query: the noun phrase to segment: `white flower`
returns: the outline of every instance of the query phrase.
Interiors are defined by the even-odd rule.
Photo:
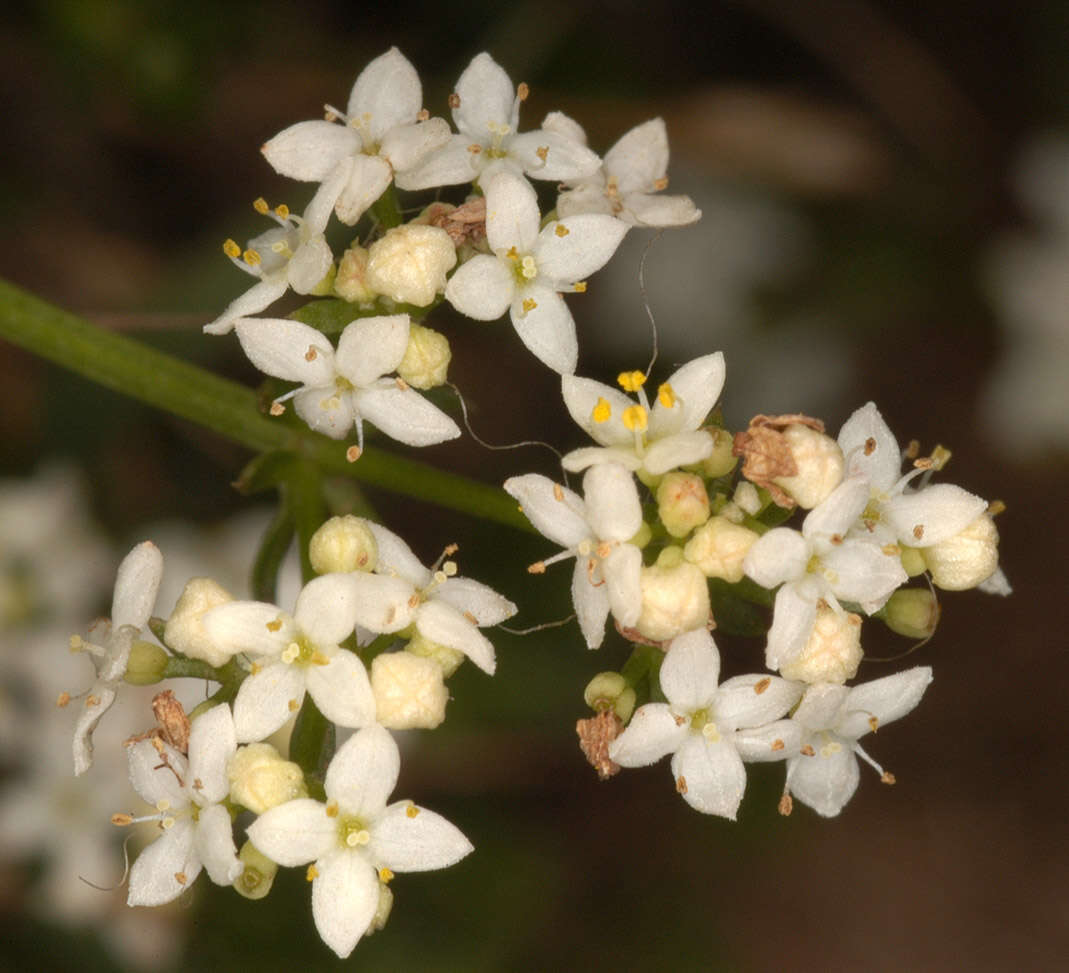
[[[310,203],[302,217],[296,217],[282,204],[271,211],[263,199],[257,199],[254,205],[258,212],[275,220],[279,226],[253,238],[243,253],[233,240],[226,240],[223,249],[234,265],[253,276],[259,278],[259,282],[231,303],[218,318],[203,327],[203,332],[214,335],[227,334],[232,330],[237,319],[258,314],[284,295],[289,288],[300,294],[311,294],[328,274],[333,260],[333,255],[323,235],[329,215],[331,184],[326,182]]]
[[[375,705],[366,670],[358,657],[337,644],[351,634],[362,614],[358,593],[347,574],[326,574],[309,582],[301,591],[292,616],[269,603],[236,600],[212,609],[204,614],[201,626],[214,643],[233,652],[245,652],[259,657],[250,675],[243,680],[234,703],[234,721],[239,742],[259,741],[273,733],[298,711],[307,690],[325,717],[339,726],[357,728],[374,722]]]
[[[801,752],[788,759],[785,791],[826,817],[836,816],[855,791],[859,780],[858,756],[873,766],[886,782],[894,782],[865,752],[858,743],[859,738],[905,715],[915,708],[932,679],[931,667],[916,667],[904,672],[850,688],[827,684],[814,685],[807,690],[791,719],[803,729]]]
[[[651,409],[643,387],[647,378],[640,371],[621,373],[617,381],[627,391],[637,395],[638,404],[618,390],[593,380],[569,375],[562,376],[562,390],[565,404],[572,418],[600,445],[571,451],[562,460],[563,468],[575,472],[597,463],[613,462],[657,476],[677,467],[699,462],[712,454],[715,443],[711,434],[700,428],[719,397],[726,377],[723,353],[717,352],[693,360],[680,368],[658,390],[657,399]]]
[[[600,163],[598,156],[569,134],[543,129],[517,134],[519,108],[527,93],[526,84],[514,89],[508,74],[484,51],[475,57],[458,80],[454,97],[453,119],[459,131],[443,147],[432,153],[418,166],[397,176],[397,184],[401,189],[412,190],[477,181],[484,186],[493,175],[503,172],[549,180],[575,179],[594,174]]]
[[[346,114],[327,108],[328,120],[296,123],[265,143],[261,152],[277,172],[294,179],[318,182],[331,189],[322,199],[327,212],[333,207],[342,222],[353,226],[386,189],[394,177],[418,165],[429,152],[445,144],[450,138],[449,126],[442,118],[419,119],[422,111],[422,91],[418,75],[411,63],[394,47],[368,64],[352,86]],[[339,118],[344,125],[333,124]]]
[[[672,752],[671,770],[679,793],[695,810],[735,819],[746,783],[743,761],[769,761],[783,759],[797,749],[801,729],[789,720],[780,719],[801,695],[801,686],[781,678],[758,674],[734,677],[718,687],[720,660],[714,641],[706,631],[701,629],[680,635],[671,642],[660,670],[660,684],[667,703],[648,703],[637,710],[625,731],[609,745],[609,758],[624,766],[646,766]]]
[[[477,629],[498,624],[516,613],[516,605],[480,582],[456,576],[457,564],[448,560],[432,571],[424,566],[400,537],[378,524],[367,522],[379,548],[375,574],[356,573],[352,576],[365,608],[359,624],[371,632],[387,634],[412,628],[431,643],[461,652],[482,670],[492,675],[496,667],[494,645]]]
[[[146,541],[135,547],[122,561],[117,574],[110,621],[103,622],[91,629],[91,637],[99,638],[102,644],[86,642],[75,635],[71,642],[72,648],[85,651],[90,655],[96,670],[96,679],[85,697],[84,707],[76,722],[73,741],[73,754],[75,775],[83,774],[92,764],[92,734],[99,720],[115,700],[117,689],[126,671],[132,648],[146,625],[154,607],[163,572],[162,554],[152,542]]]
[[[155,906],[171,901],[189,887],[204,866],[213,882],[229,886],[244,870],[235,850],[229,812],[221,803],[229,793],[226,765],[236,749],[234,726],[228,705],[223,704],[206,711],[192,722],[188,759],[164,742],[150,738],[131,744],[128,751],[131,783],[143,799],[156,807],[156,815],[136,820],[157,820],[162,834],[140,854],[131,869],[128,905]]]
[[[897,587],[907,580],[896,545],[885,545],[863,532],[858,535],[848,534],[869,501],[869,482],[864,476],[856,475],[847,479],[807,515],[800,531],[782,527],[771,529],[753,544],[742,563],[747,576],[768,589],[782,585],[776,595],[773,622],[768,634],[765,665],[776,671],[796,660],[811,636],[820,601],[841,612],[840,600],[857,604],[869,615],[883,605]]]
[[[398,777],[400,759],[396,744],[386,730],[373,725],[358,732],[339,748],[328,767],[325,779],[326,805],[307,798],[291,801],[267,811],[248,828],[248,836],[255,846],[282,866],[297,866],[315,861],[307,876],[312,880],[312,909],[316,926],[325,944],[345,959],[371,924],[379,904],[380,888],[397,872],[439,869],[454,864],[474,849],[464,835],[445,819],[406,800],[386,805]]]
[[[536,193],[522,177],[503,172],[486,183],[486,239],[494,255],[478,254],[463,264],[449,281],[444,296],[460,313],[478,320],[493,321],[509,310],[511,321],[522,341],[535,356],[559,373],[571,373],[575,369],[578,350],[574,320],[560,293],[586,290],[582,280],[605,265],[625,235],[627,227],[611,217],[597,214],[580,215],[565,221],[552,221],[540,230],[540,217]]]
[[[603,641],[605,622],[610,612],[625,627],[632,627],[638,620],[642,603],[641,581],[642,558],[640,549],[629,542],[640,529],[642,522],[641,506],[632,475],[619,464],[605,463],[586,472],[583,483],[585,499],[541,475],[532,474],[511,478],[504,483],[504,489],[520,503],[525,514],[534,526],[549,539],[564,546],[565,550],[531,568],[541,571],[547,565],[568,557],[576,557],[572,585],[572,596],[581,630],[589,648],[598,648]]]
[[[370,421],[390,437],[411,446],[425,446],[458,437],[461,433],[455,422],[403,382],[386,376],[397,368],[405,355],[409,334],[409,317],[402,314],[357,319],[346,326],[340,337],[336,352],[322,332],[300,322],[283,319],[240,319],[235,325],[241,345],[254,365],[267,374],[302,385],[276,401],[281,402],[292,397],[298,415],[315,431],[342,440],[356,424],[359,447],[363,449],[363,420]]]
[[[682,226],[696,222],[702,215],[689,197],[680,195],[656,195],[668,186],[667,169],[669,153],[665,124],[661,118],[654,118],[631,129],[606,153],[601,168],[592,175],[578,180],[569,180],[557,200],[557,212],[562,218],[589,212],[608,213],[630,225],[654,227]],[[578,125],[554,112],[543,122],[544,128],[554,131],[574,133]]]

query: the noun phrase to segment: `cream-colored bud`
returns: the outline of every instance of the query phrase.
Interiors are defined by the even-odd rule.
[[[451,358],[451,352],[448,340],[443,334],[415,323],[411,323],[408,344],[403,358],[397,368],[397,374],[409,385],[420,390],[424,390],[440,386],[446,382],[448,368]]]
[[[636,694],[633,688],[629,686],[623,676],[617,672],[602,672],[595,676],[584,690],[584,700],[588,706],[596,712],[612,711],[624,724],[629,720],[637,700]]]
[[[333,286],[335,293],[344,300],[352,303],[365,304],[374,301],[378,295],[368,282],[367,273],[369,255],[368,250],[361,246],[353,244],[343,255],[339,263]]]
[[[239,747],[229,761],[227,767],[227,774],[230,785],[230,799],[257,814],[261,814],[272,808],[288,801],[307,796],[303,772],[296,763],[285,760],[271,744],[261,742]]]
[[[822,603],[818,608],[816,619],[808,641],[800,654],[788,664],[781,667],[781,675],[785,678],[813,684],[822,682],[840,684],[855,676],[863,655],[860,643],[861,617],[853,613],[840,613]]]
[[[202,620],[205,613],[210,609],[233,600],[232,595],[210,578],[192,578],[186,585],[165,627],[164,640],[168,646],[190,658],[202,660],[215,667],[225,665],[233,655],[233,651],[216,645],[203,629]]]
[[[798,471],[796,475],[772,477],[771,482],[778,486],[798,503],[803,509],[811,509],[823,501],[842,481],[844,469],[844,457],[836,441],[827,435],[803,424],[795,424],[787,427],[782,433]]]
[[[416,631],[405,647],[406,651],[418,656],[429,659],[437,664],[442,671],[443,678],[448,678],[454,674],[466,657],[463,653],[456,649],[433,642]]]
[[[312,567],[319,574],[361,571],[370,572],[376,567],[378,553],[376,540],[364,519],[351,515],[331,517],[316,530],[309,542],[309,556]]]
[[[935,585],[946,590],[963,590],[975,587],[992,575],[998,567],[998,531],[991,516],[985,513],[958,534],[946,540],[921,550]]]
[[[901,563],[908,576],[912,578],[924,573],[928,568],[924,555],[921,549],[909,547],[900,544],[899,546]]]
[[[694,565],[682,560],[682,551],[673,547],[679,557],[659,558],[658,563],[642,568],[640,581],[642,598],[641,613],[635,627],[646,638],[659,642],[667,641],[685,632],[705,627],[710,620],[710,605],[707,581],[703,573]]]
[[[444,681],[441,667],[432,660],[406,651],[383,653],[373,660],[371,668],[371,687],[376,701],[377,721],[388,729],[435,728],[443,722],[449,696]]]
[[[684,547],[684,555],[687,561],[694,564],[709,578],[720,578],[730,583],[740,582],[744,575],[742,564],[747,553],[758,537],[757,533],[722,516],[714,516],[698,529]]]
[[[762,504],[760,495],[754,484],[747,481],[740,481],[737,486],[732,499],[733,504],[750,516],[754,516],[761,510]]]
[[[253,900],[262,899],[269,893],[279,866],[256,848],[248,839],[242,847],[238,856],[244,867],[242,874],[234,881],[233,888],[243,897]]]
[[[456,264],[456,249],[447,232],[439,227],[403,225],[391,229],[370,247],[366,278],[372,288],[398,302],[423,307],[429,306],[446,286],[446,275]]]
[[[159,645],[142,640],[136,640],[132,645],[128,663],[122,679],[130,685],[151,685],[162,681],[169,657]]]
[[[694,474],[676,471],[668,473],[662,478],[656,492],[659,516],[670,536],[682,538],[695,528],[707,521],[710,515],[709,500],[702,478]]]
[[[729,474],[735,467],[739,459],[733,454],[734,437],[726,429],[706,427],[706,431],[714,438],[714,448],[712,454],[700,462],[700,470],[707,478],[714,479]]]

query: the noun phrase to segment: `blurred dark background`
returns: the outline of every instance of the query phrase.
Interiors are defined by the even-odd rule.
[[[186,0],[61,0],[10,6],[0,27],[1,275],[79,314],[251,383],[256,379],[233,338],[203,338],[199,329],[249,283],[219,253],[223,238],[245,239],[265,229],[249,204],[259,195],[301,209],[312,192],[273,174],[257,150],[277,130],[344,102],[361,67],[395,43],[422,74],[425,105],[437,115],[470,57],[484,49],[533,90],[520,118],[526,129],[557,108],[579,119],[599,152],[638,122],[662,114],[672,143],[671,191],[691,193],[706,213],[697,227],[664,233],[646,254],[646,293],[660,330],[663,369],[719,347],[729,356],[724,418],[737,429],[756,411],[812,411],[834,432],[856,406],[873,398],[900,439],[953,448],[947,480],[1009,507],[998,520],[1011,599],[948,593],[936,639],[901,663],[865,662],[858,678],[875,678],[909,664],[933,665],[936,679],[919,708],[866,747],[899,778],[889,789],[868,772],[840,819],[825,821],[800,806],[788,820],[775,814],[783,767],[754,767],[738,824],[700,816],[680,802],[663,765],[598,783],[574,746],[585,681],[625,658],[619,638],[588,655],[572,625],[533,637],[495,636],[500,666],[492,682],[467,666],[456,679],[446,727],[411,739],[397,793],[446,814],[472,838],[477,853],[448,873],[398,878],[389,927],[356,949],[350,968],[413,970],[842,970],[1060,969],[1069,953],[1063,720],[1067,682],[1064,596],[1069,529],[1059,512],[1069,465],[1069,227],[1057,207],[1069,198],[1069,168],[1020,162],[1069,127],[1069,4],[753,0],[738,3],[540,2],[217,4]],[[163,517],[213,524],[249,506],[228,486],[247,458],[241,449],[0,345],[0,474],[26,477],[50,457],[70,458],[87,472],[94,515],[120,546]],[[203,884],[174,916],[186,939],[147,961],[148,968],[332,969],[338,963],[316,939],[303,875],[293,872],[260,904]],[[466,393],[476,431],[494,443],[540,437],[567,449],[580,444],[552,375],[524,352],[507,324],[477,325],[441,310],[429,320],[454,342],[452,378]],[[567,615],[567,568],[532,580],[523,569],[550,545],[413,502],[370,494],[383,519],[428,560],[457,540],[462,572],[492,583],[522,605],[519,625]],[[649,333],[637,273],[649,235],[637,233],[574,304],[583,373],[604,380],[649,358]],[[27,875],[10,863],[3,868],[0,964],[10,969],[118,969],[92,933],[26,907]],[[546,452],[487,453],[469,440],[420,455],[493,483],[520,471],[554,472]],[[753,669],[759,650],[723,641],[728,671]],[[903,651],[871,622],[874,655]],[[1028,254],[1050,266],[1038,283],[1027,275]]]

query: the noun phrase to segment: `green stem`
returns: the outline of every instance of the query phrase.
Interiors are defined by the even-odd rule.
[[[355,464],[345,459],[346,445],[305,429],[273,421],[259,411],[254,391],[120,335],[103,330],[0,279],[0,337],[106,387],[201,425],[257,452],[284,449],[307,459],[324,474],[347,476],[401,495],[411,496],[477,517],[523,530],[531,530],[513,502],[501,489],[437,469],[424,463],[368,447]]]
[[[324,777],[326,770],[335,749],[335,726],[326,719],[316,706],[310,694],[306,694],[292,731],[289,749],[289,759],[299,765],[309,779],[321,781]]]
[[[302,580],[305,584],[317,576],[311,564],[309,545],[312,536],[326,519],[326,509],[323,495],[322,478],[316,466],[308,462],[296,462],[293,466],[288,477],[282,486],[285,496],[285,506],[291,512],[296,531],[301,563]]]

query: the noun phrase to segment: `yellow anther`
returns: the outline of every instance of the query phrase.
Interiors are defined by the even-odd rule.
[[[541,146],[537,148],[535,153],[538,158],[544,163],[546,162],[548,156],[549,148],[548,146]]]
[[[519,260],[519,255],[517,250],[515,246],[511,246],[506,253],[506,258],[513,260]]]
[[[318,356],[318,350],[314,345],[309,345],[304,355],[304,359],[309,362],[314,361]]]
[[[288,701],[287,705],[289,712],[296,712],[300,709],[300,704],[297,699],[293,698]]]
[[[349,447],[346,451],[346,460],[351,463],[356,462],[359,458],[362,452],[361,448],[355,445]]]
[[[63,708],[69,705],[71,698],[69,692],[61,692],[58,696],[56,702],[56,707]]]
[[[242,256],[243,261],[248,265],[252,267],[260,266],[261,262],[261,258],[259,253],[255,250],[250,248],[246,250]]]
[[[272,403],[269,409],[269,414],[276,417],[285,414],[285,406],[276,401]]]
[[[306,880],[310,882],[317,878],[319,874],[318,870],[314,864],[310,864],[306,871]]]
[[[124,813],[116,813],[111,816],[110,820],[113,825],[120,827],[124,827],[132,824],[134,819],[130,814]]]
[[[674,391],[669,383],[663,383],[658,390],[658,399],[664,408],[669,409],[673,408],[677,401]]]
[[[388,868],[383,866],[379,869],[378,874],[379,880],[384,884],[388,884],[394,877],[394,872]]]
[[[591,417],[594,422],[600,424],[608,421],[611,417],[612,412],[610,403],[603,397],[600,396],[592,412]]]
[[[256,212],[262,215],[266,215],[269,211],[269,207],[265,199],[259,196],[253,203],[253,207]]]
[[[632,432],[637,431],[645,431],[648,424],[648,415],[645,408],[639,405],[634,405],[627,408],[622,415],[622,421],[625,427]]]
[[[635,393],[645,384],[646,376],[640,371],[636,370],[629,372],[623,372],[618,375],[617,380],[618,384],[626,391],[631,393]]]
[[[764,677],[753,686],[755,694],[759,695],[764,693],[771,685],[771,677]]]
[[[408,818],[413,819],[417,817],[420,812],[420,808],[414,805],[409,805],[406,809],[405,813]]]
[[[325,812],[328,817],[334,818],[338,816],[339,812],[339,805],[334,801],[332,801],[326,805]]]
[[[568,235],[570,232],[566,226],[562,223],[558,223],[554,231],[557,236],[562,238]]]
[[[282,626],[282,618],[277,618],[266,623],[267,630],[271,632],[278,632]]]
[[[583,281],[577,281],[573,286],[575,293],[585,293],[587,290],[587,282]]]
[[[517,96],[521,102],[526,101],[530,93],[529,85],[525,82],[521,82],[517,87]]]
[[[654,182],[654,189],[657,191],[662,191],[668,187],[668,180],[666,177],[662,177]]]
[[[188,883],[188,878],[186,874],[182,872],[177,872],[173,874],[177,883],[183,886]]]
[[[232,239],[228,239],[223,244],[223,251],[226,256],[230,258],[236,258],[240,256],[241,250],[237,243]]]
[[[75,653],[81,651],[84,644],[85,644],[83,640],[80,636],[75,634],[70,636],[69,643],[69,647],[70,651]]]
[[[447,103],[450,108],[455,110],[460,107],[461,101],[459,94],[454,92],[450,94],[447,100]]]
[[[538,306],[536,301],[531,298],[525,298],[522,303],[522,309],[525,314],[531,312]]]
[[[280,219],[285,220],[289,218],[290,212],[288,206],[284,204],[280,204],[275,209],[275,213]]]
[[[564,502],[564,495],[562,486],[555,483],[553,485],[553,495],[556,502]]]

